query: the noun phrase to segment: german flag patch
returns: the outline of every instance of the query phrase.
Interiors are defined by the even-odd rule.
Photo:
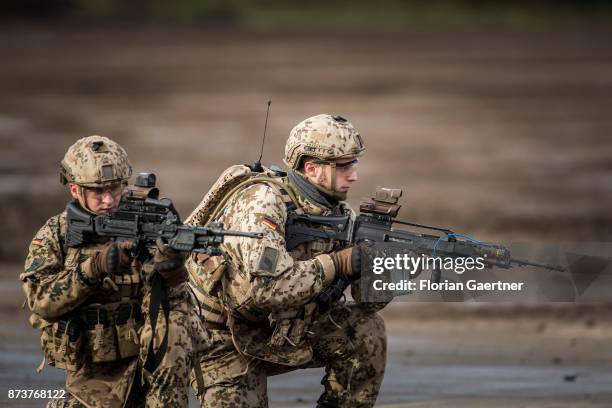
[[[263,217],[261,222],[266,226],[271,229],[276,230],[278,226],[271,220],[267,218]]]
[[[262,214],[257,214],[257,218],[260,223],[266,227],[281,234],[283,233],[282,229],[279,226],[279,225],[267,216]]]

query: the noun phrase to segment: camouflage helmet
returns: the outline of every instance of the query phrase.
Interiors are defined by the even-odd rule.
[[[360,156],[365,149],[360,135],[350,122],[340,116],[334,116],[327,114],[320,114],[306,119],[295,126],[292,130],[286,144],[284,161],[286,165],[292,169],[298,169],[302,157],[307,156],[327,161],[348,158],[354,158]]]
[[[120,145],[106,137],[95,135],[80,139],[69,148],[61,162],[60,169],[60,180],[62,184],[72,183],[84,187],[94,188],[107,186],[114,183],[127,181],[133,172],[125,150]]]

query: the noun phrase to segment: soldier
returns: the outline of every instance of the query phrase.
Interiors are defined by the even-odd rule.
[[[268,407],[267,377],[300,368],[324,367],[323,393],[318,400],[318,407],[373,407],[384,373],[386,358],[386,338],[384,321],[375,311],[386,304],[360,302],[359,281],[362,264],[368,268],[366,259],[374,254],[367,246],[339,247],[337,242],[321,239],[299,245],[288,252],[285,237],[288,217],[291,212],[324,216],[354,214],[344,201],[357,176],[358,157],[364,152],[361,136],[347,120],[341,117],[323,114],[306,119],[292,130],[285,147],[285,162],[289,168],[288,174],[266,172],[267,176],[256,176],[233,189],[211,216],[212,220],[221,222],[228,228],[265,233],[262,240],[250,240],[230,237],[223,243],[226,257],[210,257],[193,254],[187,261],[191,282],[202,304],[204,322],[212,339],[212,348],[200,360],[206,390],[200,398],[202,407]],[[352,293],[357,303],[333,305],[330,311],[320,314],[315,299],[341,275],[352,281]],[[190,218],[198,220],[197,208]]]
[[[144,405],[153,407],[166,406],[188,406],[188,381],[194,352],[201,348],[205,337],[198,317],[193,314],[194,306],[181,253],[171,250],[159,241],[149,260],[136,259],[130,255],[130,246],[125,242],[102,242],[80,248],[66,248],[66,211],[49,219],[32,240],[21,279],[31,313],[30,323],[41,331],[41,343],[48,363],[66,370],[67,399],[51,401],[50,406],[73,407],[127,407]],[[70,196],[85,210],[94,214],[108,213],[117,208],[132,170],[125,150],[115,142],[103,136],[90,136],[79,140],[69,148],[61,164],[60,181],[69,187]],[[170,305],[170,311],[167,321],[161,313],[153,326],[147,315],[151,297],[150,278],[154,270],[159,272],[166,286]],[[153,330],[156,334],[153,349],[148,349]],[[144,363],[154,360],[150,365]]]

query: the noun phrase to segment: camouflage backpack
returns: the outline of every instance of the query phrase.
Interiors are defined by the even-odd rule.
[[[233,165],[224,171],[206,194],[198,205],[185,221],[186,224],[205,226],[214,221],[234,194],[248,186],[259,183],[263,183],[273,186],[279,190],[289,210],[301,212],[296,206],[297,200],[291,191],[279,178],[286,174],[274,166],[270,168],[261,166],[262,171],[255,171],[248,165]],[[190,277],[190,283],[200,303],[211,308],[209,294],[222,277],[225,269],[223,256],[213,256],[205,260],[207,273],[203,274],[197,272],[196,268],[191,267],[193,259],[188,260],[187,267]],[[224,322],[219,318],[220,324]]]

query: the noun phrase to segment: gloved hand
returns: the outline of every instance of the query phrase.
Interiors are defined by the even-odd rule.
[[[116,243],[118,250],[118,271],[129,269],[131,265],[133,258],[130,254],[130,251],[134,248],[134,243],[131,241],[120,241]]]
[[[353,265],[352,261],[354,254],[357,251],[354,246],[337,251],[333,252],[329,254],[335,266],[336,276],[341,276],[345,277],[351,281],[359,279],[358,277],[353,277]],[[359,271],[360,274],[360,268]]]
[[[187,271],[184,265],[185,259],[182,252],[174,250],[169,247],[159,238],[156,242],[156,251],[153,259],[155,271],[159,273],[168,286],[174,286],[187,281],[188,277]]]
[[[115,242],[109,242],[99,246],[86,248],[81,251],[81,256],[84,258],[81,262],[81,271],[90,284],[94,284],[100,282],[107,276],[112,276],[117,272],[119,265],[119,249]]]
[[[334,262],[335,269],[337,274],[340,274],[352,282],[361,278],[361,272],[364,265],[368,268],[372,268],[372,258],[380,256],[384,256],[384,253],[376,248],[372,243],[361,242],[349,248],[346,248],[329,254]]]

